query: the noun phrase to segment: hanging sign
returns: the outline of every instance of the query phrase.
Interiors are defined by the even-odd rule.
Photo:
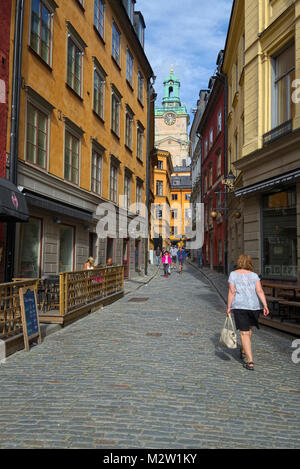
[[[29,344],[32,339],[38,339],[38,343],[41,344],[41,337],[36,296],[35,287],[34,286],[30,286],[19,289],[22,322],[24,338],[25,350],[29,352]]]

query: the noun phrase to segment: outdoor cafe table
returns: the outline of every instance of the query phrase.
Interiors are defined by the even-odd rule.
[[[265,281],[263,283],[263,288],[271,288],[272,290],[272,297],[275,298],[279,298],[288,297],[292,300],[296,301],[297,299],[297,295],[300,294],[300,285],[298,284],[294,285],[288,284],[282,284],[273,282]],[[282,290],[282,293],[279,293],[278,290]],[[292,295],[289,295],[288,292],[292,292]]]

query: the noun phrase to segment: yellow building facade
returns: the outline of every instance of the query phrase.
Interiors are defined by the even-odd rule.
[[[167,249],[170,243],[170,218],[171,196],[171,177],[174,170],[172,160],[171,154],[167,151],[156,149],[157,164],[154,170],[154,192],[155,190],[154,204],[151,208],[153,248],[156,249],[157,246]]]
[[[224,69],[230,84],[231,57],[237,58],[243,52],[243,70],[239,84],[243,83],[242,102],[240,109],[239,102],[232,111],[232,122],[240,122],[232,127],[229,119],[228,150],[232,144],[235,127],[241,129],[243,136],[239,156],[233,163],[238,176],[235,185],[234,197],[230,197],[232,207],[240,210],[241,216],[236,222],[229,211],[228,235],[229,239],[229,261],[236,262],[236,256],[243,250],[252,256],[255,262],[255,269],[266,279],[282,281],[299,281],[300,275],[300,137],[300,102],[299,98],[300,40],[300,0],[241,1],[235,0],[233,7],[225,54],[226,62]],[[243,245],[234,250],[230,247],[236,236],[242,235]],[[240,226],[241,231],[236,230],[236,226]],[[239,50],[234,45],[239,44]]]
[[[41,0],[25,2],[22,59],[22,85],[20,101],[18,184],[24,188],[31,215],[30,223],[19,228],[18,237],[19,250],[15,270],[18,275],[35,276],[54,274],[66,270],[81,269],[88,256],[92,255],[98,264],[105,264],[109,257],[117,264],[124,264],[127,277],[135,270],[143,267],[145,259],[145,233],[135,239],[125,233],[127,226],[142,210],[134,204],[146,203],[147,160],[150,147],[149,122],[154,121],[153,106],[149,106],[150,84],[153,73],[144,51],[144,21],[140,12],[134,12],[134,2],[104,1],[68,1]],[[106,235],[97,233],[96,227],[103,210],[96,216],[97,208],[109,203],[108,213],[117,215],[117,224],[109,224]],[[11,18],[14,25],[15,10]],[[7,152],[11,151],[7,141]]]

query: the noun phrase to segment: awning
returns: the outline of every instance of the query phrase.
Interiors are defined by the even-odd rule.
[[[13,183],[6,179],[0,177],[0,222],[24,222],[28,221],[29,217],[26,201],[24,196]]]
[[[300,177],[300,169],[298,169],[293,171],[274,178],[271,178],[256,184],[251,185],[237,190],[234,193],[236,197],[238,197],[252,193],[257,192],[271,190],[275,188],[280,185],[291,183]]]
[[[55,214],[64,215],[73,218],[79,219],[79,220],[91,223],[93,222],[93,213],[65,204],[34,194],[27,192],[25,194],[28,205],[34,206],[54,213]]]

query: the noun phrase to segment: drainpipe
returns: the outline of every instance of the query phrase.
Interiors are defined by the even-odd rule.
[[[228,175],[228,118],[227,120],[228,112],[228,80],[227,75],[223,75],[225,79],[224,96],[224,175]],[[224,256],[224,269],[227,276],[229,272],[228,263],[228,210],[225,210],[225,233]],[[228,208],[227,203],[228,205],[228,194],[225,190],[225,207]]]
[[[147,92],[147,139],[146,162],[146,205],[148,220],[147,219],[148,229],[148,234],[145,240],[145,275],[149,274],[148,273],[148,255],[149,241],[148,243],[149,237],[149,211],[150,189],[150,183],[149,179],[150,175],[150,126],[151,110],[151,106],[154,100],[151,100],[151,96],[154,91],[153,87],[156,77],[153,76],[148,79]]]
[[[13,68],[12,89],[11,127],[10,142],[9,173],[9,179],[13,184],[17,185],[18,162],[18,147],[19,127],[20,105],[21,76],[22,60],[22,45],[24,16],[24,0],[17,0],[16,4],[14,41]],[[5,271],[5,282],[11,281],[14,271],[15,253],[16,223],[8,223],[7,226],[6,247],[7,253]]]

